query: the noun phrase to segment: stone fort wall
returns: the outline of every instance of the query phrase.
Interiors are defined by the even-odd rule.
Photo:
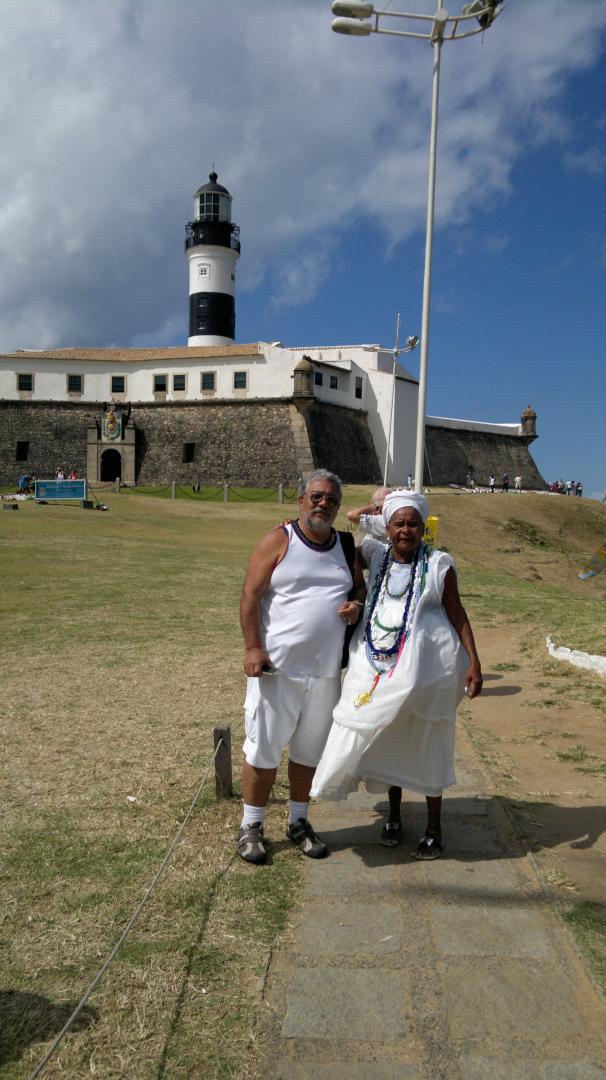
[[[536,465],[528,447],[533,437],[523,436],[514,436],[458,429],[436,427],[427,425],[425,430],[426,452],[424,483],[428,485],[443,486],[451,483],[465,485],[470,471],[477,486],[487,486],[490,474],[495,475],[498,484],[504,471],[508,473],[512,485],[515,476],[519,474],[522,478],[523,487],[528,490],[545,490],[547,486]]]
[[[381,481],[381,471],[365,413],[316,401],[289,399],[230,402],[158,403],[132,406],[130,421],[134,426],[134,473],[137,483],[150,485],[170,483],[189,484],[196,480],[214,485],[229,482],[236,486],[275,486],[279,483],[295,484],[301,476],[319,466],[333,469],[345,483],[375,484]],[[23,471],[44,478],[53,477],[57,467],[74,468],[81,477],[87,476],[87,431],[100,425],[100,406],[80,403],[12,402],[0,402],[0,484],[13,486]],[[512,480],[519,472],[527,489],[543,490],[546,485],[528,449],[530,438],[426,426],[426,485],[465,484],[470,469],[476,484],[486,485],[491,471],[499,481],[505,470]],[[194,462],[183,462],[185,444],[194,444]],[[17,458],[17,444],[27,444],[27,458]],[[111,445],[121,451],[121,442]],[[89,476],[91,482],[102,478]]]
[[[224,402],[132,404],[129,426],[134,425],[134,473],[137,483],[150,485],[170,483],[190,484],[196,480],[211,484],[231,483],[236,486],[275,486],[279,483],[296,484],[300,477],[315,467],[329,467],[347,483],[375,483],[381,475],[365,412],[311,401],[299,402],[289,399]],[[68,470],[75,469],[80,477],[87,476],[87,434],[92,427],[100,431],[101,407],[77,402],[5,402],[0,402],[0,484],[12,486],[23,471],[42,478],[52,477],[59,466]],[[193,445],[194,461],[183,461],[185,444]],[[123,454],[127,452],[123,443],[106,444]],[[102,478],[89,476],[91,482]]]

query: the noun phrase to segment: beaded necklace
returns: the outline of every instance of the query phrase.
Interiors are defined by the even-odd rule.
[[[414,557],[409,582],[400,593],[389,592],[390,571],[394,561],[391,546],[386,550],[373,586],[365,632],[365,648],[368,661],[376,673],[369,691],[358,695],[354,700],[355,707],[360,707],[370,702],[381,675],[386,671],[392,676],[401,656],[415,618],[419,600],[424,590],[427,576],[429,552],[427,547],[421,542]],[[401,622],[398,626],[388,627],[380,623],[377,613],[385,596],[398,599],[406,596],[405,604]],[[372,636],[375,627],[396,635],[392,645],[382,648]]]

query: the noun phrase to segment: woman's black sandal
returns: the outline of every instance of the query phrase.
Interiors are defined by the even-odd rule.
[[[394,847],[400,845],[402,841],[402,826],[400,822],[388,822],[383,826],[379,840],[380,844],[387,847]]]
[[[418,860],[425,861],[430,861],[440,858],[443,853],[444,847],[440,835],[427,831],[421,839],[415,851],[411,853],[412,857]]]

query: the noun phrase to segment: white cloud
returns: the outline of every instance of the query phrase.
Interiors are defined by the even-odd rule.
[[[584,173],[593,176],[597,176],[603,173],[606,163],[606,158],[604,154],[595,147],[591,147],[583,151],[567,151],[564,156],[564,161],[566,165],[570,170]]]
[[[192,194],[213,164],[234,196],[234,219],[243,227],[239,288],[267,283],[269,303],[306,303],[331,269],[331,254],[344,231],[371,222],[383,231],[386,249],[424,227],[432,52],[424,44],[384,38],[354,39],[331,35],[329,1],[199,0],[112,0],[111,4],[78,3],[73,0],[5,0],[0,48],[3,149],[0,218],[0,349],[57,344],[161,342],[180,325],[186,334],[186,268],[182,249],[183,227],[192,214]],[[486,36],[444,46],[437,221],[462,224],[494,197],[511,194],[513,165],[526,148],[550,140],[564,144],[572,125],[561,98],[568,78],[596,61],[606,20],[606,5],[571,5],[564,0],[533,0],[533,4],[511,5]],[[590,168],[589,150],[568,150],[568,165]]]

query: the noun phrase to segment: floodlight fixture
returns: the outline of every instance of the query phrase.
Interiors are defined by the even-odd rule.
[[[485,29],[489,27],[500,12],[498,9],[503,5],[498,4],[497,0],[472,0],[472,2],[464,4],[462,11],[462,15],[467,16],[475,16],[481,28]]]
[[[360,0],[349,0],[349,3],[344,0],[333,0],[332,7],[333,14],[337,16],[343,16],[348,18],[367,19],[371,17],[374,13],[374,4]]]
[[[334,32],[346,35],[359,36],[368,36],[372,31],[372,26],[368,23],[345,18],[335,18],[331,24],[331,28]]]

